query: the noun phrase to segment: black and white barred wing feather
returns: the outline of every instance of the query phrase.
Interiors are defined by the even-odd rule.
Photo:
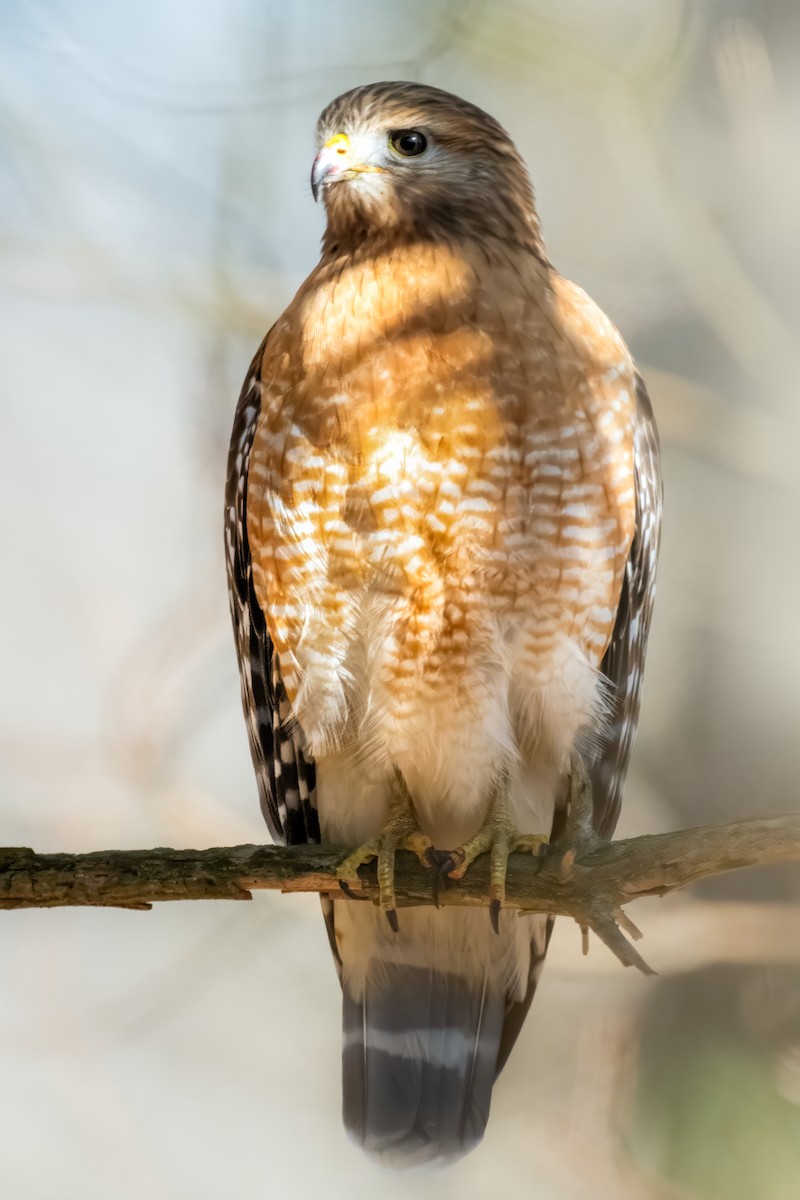
[[[649,397],[642,379],[637,375],[637,408],[633,427],[636,498],[636,528],[628,559],[613,635],[601,666],[602,672],[613,686],[611,723],[600,753],[589,765],[593,796],[595,828],[600,835],[608,837],[613,833],[620,811],[622,792],[638,721],[645,656],[655,594],[656,568],[660,539],[663,490],[662,485],[659,440]]]
[[[237,406],[228,461],[225,504],[225,544],[230,603],[241,679],[242,701],[263,814],[274,840],[288,844],[319,842],[319,826],[315,802],[315,765],[303,749],[303,732],[291,716],[279,666],[254,589],[247,529],[247,484],[251,449],[262,405],[261,362],[269,333],[250,367]]]

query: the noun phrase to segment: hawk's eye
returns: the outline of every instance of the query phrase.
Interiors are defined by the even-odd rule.
[[[407,157],[417,156],[423,153],[427,147],[427,140],[423,134],[416,130],[397,130],[390,134],[389,141],[392,148],[401,155]]]

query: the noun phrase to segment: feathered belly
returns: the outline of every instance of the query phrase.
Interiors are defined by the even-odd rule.
[[[353,750],[361,761],[400,769],[407,778],[423,774],[429,791],[477,787],[486,792],[486,781],[501,762],[562,762],[580,727],[596,720],[600,710],[597,671],[612,630],[634,519],[632,452],[625,430],[626,380],[617,373],[602,396],[604,411],[592,409],[597,384],[564,402],[533,405],[521,392],[498,395],[479,361],[487,346],[474,340],[460,372],[453,371],[464,334],[440,337],[428,374],[420,372],[422,348],[403,344],[414,371],[400,391],[401,363],[375,377],[376,361],[362,362],[345,390],[319,403],[314,421],[300,415],[302,397],[270,409],[252,445],[247,512],[256,592],[262,603],[288,697],[315,759]],[[517,385],[536,394],[536,383],[523,379]]]
[[[462,457],[434,458],[411,432],[394,431],[357,473],[351,465],[320,454],[304,456],[301,467],[289,446],[285,460],[293,468],[291,504],[272,494],[261,512],[260,544],[272,550],[259,561],[268,594],[267,619],[290,700],[316,756],[355,739],[371,752],[388,757],[419,741],[422,726],[445,736],[437,712],[457,713],[460,727],[504,747],[553,740],[548,713],[570,727],[588,721],[596,707],[594,674],[610,635],[630,536],[618,510],[608,504],[606,489],[590,480],[571,482],[563,469],[556,480],[545,472],[534,480],[521,479],[519,458],[506,443],[481,456],[481,471],[470,471]]]

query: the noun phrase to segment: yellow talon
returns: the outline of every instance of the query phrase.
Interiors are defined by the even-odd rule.
[[[392,930],[398,931],[395,890],[395,857],[397,849],[405,849],[414,853],[423,865],[431,865],[427,856],[432,845],[430,840],[419,828],[411,800],[404,782],[398,773],[395,780],[391,799],[389,816],[379,835],[360,846],[346,857],[335,871],[341,885],[359,886],[358,868],[373,859],[377,859],[377,877],[379,889],[379,907],[385,912]]]
[[[506,797],[507,777],[498,786],[487,817],[483,825],[475,835],[451,853],[456,865],[448,871],[449,878],[461,879],[471,864],[483,853],[490,852],[490,918],[496,933],[499,929],[499,913],[506,896],[506,879],[509,855],[521,849],[538,856],[549,840],[546,836],[535,834],[520,834],[509,815]]]

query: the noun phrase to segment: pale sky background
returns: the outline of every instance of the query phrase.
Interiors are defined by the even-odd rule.
[[[796,633],[799,491],[800,10],[787,0],[604,0],[475,3],[233,0],[109,0],[8,0],[0,9],[0,604],[0,842],[44,851],[231,844],[264,839],[240,706],[224,579],[221,514],[227,440],[240,383],[257,343],[315,262],[323,221],[308,187],[316,115],[335,94],[373,78],[416,78],[461,93],[502,120],[527,158],[551,259],[606,307],[640,360],[664,435],[667,502],[663,557],[641,732],[620,832],[635,833],[798,807],[800,654]],[[533,1200],[637,1200],[690,1195],[783,1200],[800,1192],[800,954],[767,942],[731,953],[730,920],[697,947],[700,898],[638,906],[657,983],[617,970],[597,947],[582,961],[577,930],[562,921],[533,1012],[496,1093],[485,1145],[447,1173],[406,1178],[381,1173],[344,1140],[339,1117],[339,992],[315,898],[267,895],[248,905],[166,905],[147,913],[69,910],[4,913],[0,922],[0,1146],[3,1200],[214,1200],[241,1195],[436,1197],[532,1196]],[[709,914],[732,902],[797,904],[799,873],[787,870],[725,880],[700,892]],[[674,1118],[685,1106],[694,1141]],[[713,1062],[698,1053],[719,1037]]]

